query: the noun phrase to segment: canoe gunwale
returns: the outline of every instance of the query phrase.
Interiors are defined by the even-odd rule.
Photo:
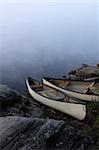
[[[66,81],[64,80],[69,81],[79,81],[83,82],[83,80],[70,80],[66,79],[52,78],[47,78],[49,79],[48,81],[46,77],[42,78],[54,85],[64,90],[70,91],[73,92],[80,94],[86,94],[84,93],[83,93],[76,91],[66,89],[58,85],[53,84],[55,83],[50,82],[50,79],[57,80],[62,80]],[[86,95],[95,96],[99,96],[99,94],[97,94],[93,93],[91,89],[89,90],[94,94],[88,94]],[[90,81],[84,81],[85,83]],[[78,100],[80,100],[79,98]],[[43,81],[42,80],[42,82],[43,82]],[[55,88],[54,87],[54,89],[55,89]],[[58,89],[57,88],[57,90],[58,90]]]
[[[47,80],[47,81],[51,79],[55,80],[59,80],[70,81],[79,81],[87,83],[88,82],[92,82],[94,81],[87,80],[75,79],[71,79],[63,78],[59,78],[51,77],[53,78],[49,77],[43,77],[43,79]],[[94,79],[95,83],[99,83],[99,79],[95,79],[95,81]]]
[[[59,102],[57,101],[67,103],[79,104],[86,105],[86,102],[82,101],[79,99],[67,96],[69,98],[71,98],[77,102],[64,101],[59,101],[62,100],[62,99],[59,99],[59,100],[47,97],[38,92],[37,92],[33,89],[31,87],[29,83],[28,81],[28,83],[31,89],[32,90],[41,96],[50,100],[53,100]],[[64,94],[65,97],[64,98],[66,98],[66,95],[62,92],[57,89],[53,88],[55,87],[51,87],[49,86],[44,84],[44,85],[48,87],[61,93]],[[40,83],[40,82],[34,79],[31,80],[33,80],[39,83]],[[42,84],[43,86],[43,81],[42,80]],[[27,79],[28,79],[28,78],[27,77]],[[65,99],[63,99],[63,100],[64,100]]]
[[[75,98],[79,100],[81,102],[90,103],[91,102],[95,102],[99,103],[99,95],[94,95],[88,94],[90,95],[86,94],[77,92],[73,92],[70,90],[64,89],[54,84],[49,81],[48,81],[44,78],[43,79],[43,84],[47,85],[47,84],[51,87],[52,87],[62,92],[67,95],[69,96],[67,97],[70,97],[74,99]],[[77,94],[77,96],[73,96],[73,94]],[[87,98],[85,98],[86,95]],[[69,92],[68,94],[66,93]],[[49,83],[45,83],[47,82]],[[88,97],[89,95],[89,99]],[[49,84],[50,84],[51,85],[49,85]],[[54,86],[55,87],[53,87],[53,86]],[[92,98],[91,99],[91,97],[92,97]]]
[[[43,99],[43,96],[39,94],[32,89],[31,88],[28,82],[28,79],[26,79],[26,82],[25,82],[27,86],[28,91],[32,98],[33,98],[38,102],[50,108],[52,108],[63,113],[67,114],[67,115],[77,119],[80,120],[84,120],[86,117],[87,110],[86,109],[86,105],[81,104],[77,103],[79,104],[76,103],[76,104],[65,102],[56,101],[45,97]]]

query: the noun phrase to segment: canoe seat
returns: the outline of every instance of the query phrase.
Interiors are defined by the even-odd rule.
[[[65,98],[65,95],[61,94],[62,95],[57,95],[53,93],[47,93],[48,97],[52,99],[59,100],[61,100]]]
[[[59,87],[66,88],[70,85],[71,85],[71,82],[67,83],[63,83],[59,84]]]
[[[49,92],[53,92],[53,89],[49,90],[45,90],[37,92],[40,94],[41,94]]]
[[[54,90],[45,90],[43,91],[37,92],[43,96],[45,96],[45,97],[57,100],[60,100],[65,98],[65,95],[60,93],[61,94],[54,92]]]
[[[43,86],[40,84],[35,84],[30,86],[32,87],[30,88],[37,88],[35,87],[40,88]]]
[[[35,84],[30,86],[32,87],[31,88],[37,92],[41,90],[42,90],[42,85],[40,84]]]

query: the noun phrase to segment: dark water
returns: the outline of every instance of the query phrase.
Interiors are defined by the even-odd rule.
[[[66,4],[58,3],[9,3],[3,4],[3,2],[0,6],[0,13],[1,11],[0,20],[0,64],[1,83],[6,84],[15,89],[21,90],[21,91],[25,89],[25,79],[27,76],[31,76],[36,79],[40,80],[44,76],[49,76],[60,77],[64,74],[69,71],[73,68],[79,67],[83,63],[85,63],[94,65],[99,62],[99,45],[98,41],[99,37],[99,28],[98,11],[98,7],[96,3],[92,5],[88,3],[64,3]]]
[[[26,89],[25,85],[25,81],[26,77],[30,77],[30,76],[37,80],[41,81],[42,77],[46,76],[53,77],[62,77],[63,75],[68,73],[71,69],[79,67],[81,63],[82,64],[84,62],[82,58],[82,60],[71,58],[73,59],[68,60],[67,57],[66,60],[55,60],[55,62],[51,62],[53,63],[48,65],[44,63],[42,66],[42,64],[38,66],[38,65],[35,64],[35,66],[31,62],[31,65],[26,65],[28,64],[21,65],[21,63],[18,67],[15,63],[12,69],[9,65],[9,67],[5,69],[6,68],[2,68],[1,77],[1,83],[9,85],[10,87],[16,89],[20,91],[22,91]],[[94,64],[95,60],[94,62],[92,61],[87,61],[85,62],[89,64]],[[74,59],[74,61],[72,60]],[[67,59],[68,61],[66,61]],[[40,60],[41,62],[41,59]],[[96,62],[97,64],[97,61]]]

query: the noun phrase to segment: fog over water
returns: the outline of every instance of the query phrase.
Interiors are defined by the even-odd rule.
[[[38,2],[26,3],[18,2],[10,3],[12,2],[0,3],[0,61],[0,65],[1,83],[7,84],[11,87],[15,89],[21,90],[25,88],[24,80],[27,76],[31,76],[39,80],[44,76],[48,76],[61,77],[65,73],[69,71],[73,68],[79,67],[83,63],[91,64],[94,65],[99,62],[99,42],[98,44],[99,38],[99,4],[95,3],[49,3],[45,2],[45,3]]]

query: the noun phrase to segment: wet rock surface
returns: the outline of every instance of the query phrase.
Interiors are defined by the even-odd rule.
[[[84,150],[92,148],[94,144],[94,143],[93,139],[89,136],[84,135],[81,129],[80,128],[84,123],[76,120],[70,117],[63,114],[41,105],[33,100],[32,98],[27,95],[27,94],[23,95],[7,87],[8,86],[1,85],[0,88],[0,102],[1,106],[0,115],[0,145],[2,150],[54,150]]]
[[[69,75],[71,75],[71,74],[76,76],[74,77],[79,77],[77,78],[81,79],[89,78],[97,76],[99,77],[99,64],[96,65],[98,66],[92,66],[85,64],[83,64],[82,67],[71,71],[70,73],[69,71]]]
[[[1,149],[4,150],[12,150],[17,149],[22,150],[43,149],[41,150],[54,149],[64,149],[68,150],[75,149],[84,149],[88,147],[88,144],[90,144],[90,139],[83,136],[80,131],[69,125],[65,125],[67,124],[63,121],[59,121],[51,119],[47,119],[33,118],[22,117],[11,116],[7,117],[1,117],[0,120],[0,129],[1,145]]]
[[[17,116],[32,117],[41,117],[42,115],[42,109],[40,108],[40,104],[39,104],[32,100],[32,98],[29,98],[24,95],[23,95],[16,91],[11,89],[4,85],[0,85],[0,103],[1,105],[0,116]]]
[[[20,100],[20,96],[21,96],[18,92],[9,88],[8,86],[4,85],[0,85],[0,102],[2,106],[13,104],[19,101]]]

